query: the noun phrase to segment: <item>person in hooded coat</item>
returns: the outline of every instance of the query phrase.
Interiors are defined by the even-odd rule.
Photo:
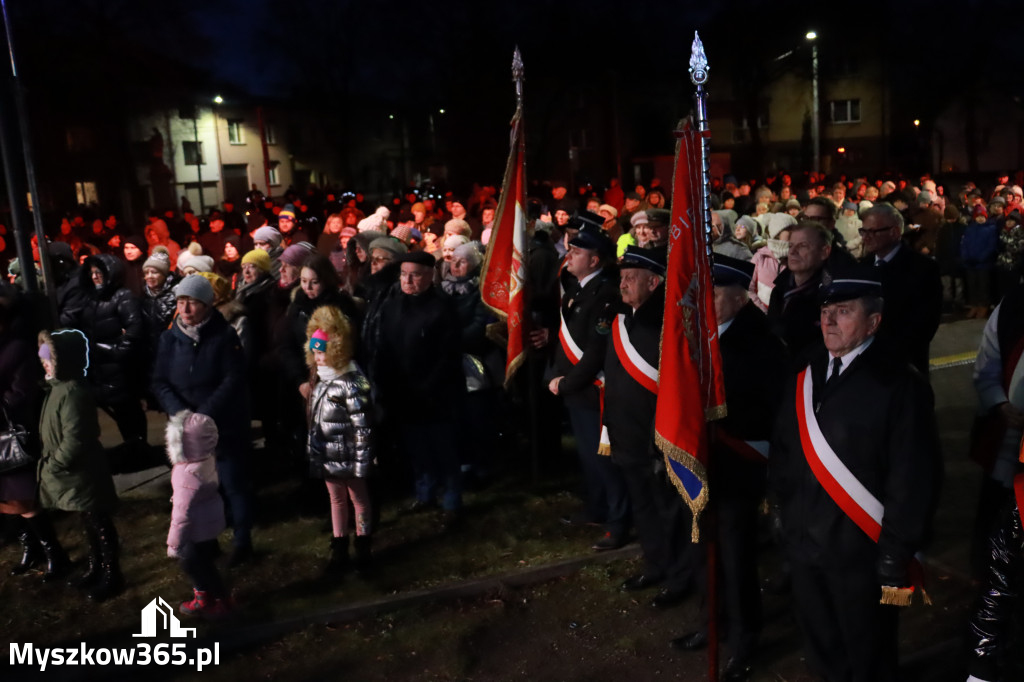
[[[53,332],[40,332],[38,339],[38,354],[46,375],[45,393],[40,422],[41,455],[37,467],[40,504],[46,508],[79,513],[85,528],[89,550],[87,571],[78,582],[94,601],[104,601],[120,593],[123,587],[118,554],[118,536],[111,517],[117,503],[117,495],[99,440],[99,427],[93,394],[85,380],[90,368],[89,344],[84,334],[77,329],[60,329]]]
[[[79,273],[79,286],[87,296],[81,308],[62,312],[61,325],[81,330],[88,337],[91,366],[88,377],[98,403],[115,421],[124,441],[123,453],[138,455],[148,450],[146,417],[140,402],[142,369],[145,349],[146,331],[140,303],[124,285],[124,268],[121,260],[108,253],[87,258]]]

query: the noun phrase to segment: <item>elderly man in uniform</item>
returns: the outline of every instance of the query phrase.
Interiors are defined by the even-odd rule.
[[[587,488],[587,521],[604,525],[606,534],[592,546],[598,551],[620,548],[627,542],[629,509],[627,489],[621,473],[609,458],[598,453],[601,430],[601,405],[604,391],[601,371],[615,313],[619,304],[619,296],[613,275],[606,270],[614,255],[613,245],[600,228],[601,218],[590,213],[594,220],[586,221],[570,243],[566,259],[559,342],[555,349],[553,372],[557,375],[549,381],[549,392],[563,397],[569,416]]]
[[[606,400],[603,416],[608,433],[612,460],[622,473],[628,489],[634,522],[644,557],[644,571],[628,578],[622,585],[623,591],[639,591],[661,584],[666,585],[651,601],[656,608],[666,608],[682,601],[693,588],[693,553],[688,532],[690,522],[683,512],[682,499],[666,478],[664,458],[654,446],[653,428],[656,405],[661,330],[664,312],[664,278],[666,270],[666,253],[662,250],[629,246],[619,263],[622,310],[612,323],[612,343],[608,344],[605,361]]]
[[[712,449],[714,492],[712,499],[718,518],[719,561],[723,597],[722,624],[730,654],[721,679],[732,682],[748,679],[762,620],[757,563],[757,513],[765,494],[767,454],[774,421],[788,372],[787,354],[784,343],[771,332],[766,316],[751,302],[748,290],[754,271],[753,263],[714,253],[715,307],[728,411],[727,417],[713,424]],[[674,648],[689,650],[703,648],[707,642],[707,632],[704,628],[672,641]]]
[[[925,379],[903,361],[877,334],[883,318],[882,288],[874,268],[861,266],[824,278],[821,288],[821,323],[825,346],[812,354],[810,362],[787,387],[771,443],[769,477],[774,503],[778,505],[783,547],[791,566],[794,606],[811,666],[828,681],[883,682],[897,679],[897,605],[908,605],[913,592],[914,554],[925,543],[940,476],[940,456],[932,393]]]

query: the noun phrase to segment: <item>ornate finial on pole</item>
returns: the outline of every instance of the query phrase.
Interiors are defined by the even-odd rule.
[[[517,45],[514,50],[512,65],[512,70],[513,80],[516,85],[516,90],[517,104],[521,105],[523,93],[524,69],[521,54]]]
[[[689,70],[692,82],[696,85],[701,86],[708,78],[709,67],[702,43],[696,30],[695,35],[691,50],[691,55],[689,63]]]

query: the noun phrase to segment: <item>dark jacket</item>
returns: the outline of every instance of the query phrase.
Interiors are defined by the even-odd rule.
[[[175,282],[169,277],[157,292],[151,291],[148,286],[145,287],[142,300],[142,312],[148,340],[149,357],[152,358],[156,351],[161,334],[167,330],[176,311],[176,298],[173,291]]]
[[[570,334],[583,353],[582,359],[574,365],[567,356],[561,343],[557,343],[554,356],[554,376],[563,376],[558,389],[567,406],[598,409],[598,391],[593,383],[604,364],[606,356],[606,343],[610,340],[611,326],[620,304],[617,282],[607,270],[597,274],[581,290],[577,284],[568,284],[562,298],[561,311]]]
[[[969,624],[969,639],[971,650],[969,673],[981,680],[1009,679],[1000,676],[1000,660],[1019,645],[1011,639],[1011,624],[1019,607],[1021,588],[1024,583],[1024,530],[1021,523],[1020,509],[1012,495],[1009,504],[1003,512],[989,542],[989,561],[981,595]]]
[[[384,306],[390,299],[401,295],[398,280],[400,263],[389,263],[377,272],[367,276],[362,289],[366,301],[361,331],[361,342],[358,349],[357,358],[369,377],[372,386],[376,389],[376,359],[380,338],[381,316]]]
[[[140,378],[146,339],[146,330],[139,302],[123,284],[124,268],[121,260],[109,254],[101,254],[87,259],[79,271],[79,285],[85,295],[81,308],[63,311],[60,324],[83,331],[89,340],[89,381],[94,388],[97,401],[102,404],[124,400],[126,396],[134,395],[141,389]],[[104,273],[104,284],[99,288],[93,286],[90,268],[95,265]]]
[[[881,535],[877,544],[841,510],[818,481],[807,462],[798,425],[796,376],[787,382],[771,443],[769,478],[773,499],[779,507],[783,544],[791,560],[828,568],[878,570],[880,584],[898,584],[889,571],[893,566],[902,572],[925,542],[941,476],[941,460],[932,391],[922,376],[904,363],[878,338],[839,376],[826,384],[826,370],[830,356],[822,346],[814,354],[810,366],[814,383],[813,407],[824,438],[853,475],[884,507]]]
[[[459,416],[466,389],[460,350],[460,333],[457,313],[452,299],[432,285],[425,293],[414,296],[400,292],[385,303],[381,312],[379,343],[376,360],[377,374],[373,379],[376,383],[387,420],[417,421],[456,420]]]
[[[612,458],[617,464],[628,465],[648,463],[654,458],[660,458],[660,454],[653,448],[654,421],[657,396],[635,380],[623,364],[614,343],[606,343],[604,370],[606,386],[603,422],[608,428]],[[661,332],[664,312],[664,286],[659,286],[647,301],[635,311],[626,306],[621,310],[630,343],[647,363],[656,368],[659,364]],[[611,324],[618,325],[618,318]]]
[[[217,310],[212,310],[207,321],[199,327],[199,341],[195,342],[183,330],[177,321],[168,332],[161,336],[153,372],[152,391],[167,414],[173,415],[185,409],[212,417],[219,431],[217,457],[222,458],[245,453],[248,447],[249,423],[248,391],[244,356],[238,336]]]
[[[927,375],[930,343],[938,328],[941,316],[943,296],[941,278],[936,262],[903,244],[890,262],[877,266],[883,287],[884,307],[879,335],[888,339],[893,347],[900,351],[905,359],[915,366],[922,374]],[[874,257],[869,256],[866,260],[873,263]]]
[[[790,356],[794,358],[802,356],[806,351],[822,342],[820,322],[820,304],[818,298],[818,290],[822,275],[821,269],[800,287],[796,286],[791,271],[783,270],[776,279],[769,303],[767,317],[771,331],[786,343]]]

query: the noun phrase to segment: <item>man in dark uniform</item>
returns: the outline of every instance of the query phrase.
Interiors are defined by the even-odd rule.
[[[897,679],[897,605],[907,605],[913,590],[910,575],[914,554],[925,542],[940,475],[940,456],[932,392],[926,381],[876,335],[882,322],[882,288],[874,268],[861,266],[851,272],[824,278],[821,290],[821,323],[825,346],[812,353],[809,365],[788,383],[772,440],[769,464],[770,489],[779,511],[783,547],[791,566],[794,606],[811,666],[826,679],[853,682],[884,682]]]
[[[653,432],[656,404],[661,331],[664,312],[664,277],[666,269],[665,251],[629,246],[620,263],[620,290],[623,306],[613,322],[612,342],[608,344],[604,366],[606,386],[604,422],[608,430],[611,457],[621,472],[628,488],[634,523],[646,562],[642,572],[627,579],[622,585],[624,591],[642,590],[661,584],[666,585],[652,601],[653,607],[663,608],[680,603],[693,588],[693,553],[689,535],[690,520],[684,512],[683,501],[666,477],[663,455],[654,447]]]
[[[758,510],[766,492],[766,468],[769,442],[789,367],[785,344],[770,331],[766,317],[750,300],[748,290],[754,271],[753,263],[714,253],[715,307],[728,413],[724,419],[713,423],[711,460],[712,500],[718,521],[717,532],[723,602],[721,627],[727,638],[730,658],[722,675],[723,680],[733,682],[747,679],[761,625],[760,589],[757,570],[757,526]],[[707,630],[703,629],[673,641],[674,647],[686,650],[702,649],[707,643]]]
[[[564,291],[561,307],[561,325],[554,360],[554,376],[548,386],[551,393],[562,396],[568,411],[587,488],[587,511],[590,521],[604,524],[606,533],[592,548],[599,551],[619,548],[627,542],[629,507],[627,490],[620,471],[608,457],[598,454],[601,429],[602,370],[606,350],[619,300],[613,268],[607,268],[614,255],[613,245],[600,229],[585,224],[570,242],[564,269],[576,282],[563,280]]]
[[[860,230],[866,255],[863,261],[873,265],[879,269],[887,311],[880,333],[892,341],[895,348],[924,375],[928,374],[929,347],[940,322],[943,296],[940,271],[936,262],[910,248],[902,242],[904,223],[903,215],[891,205],[882,203],[866,210],[863,216],[863,225]]]
[[[827,228],[814,221],[806,220],[799,223],[791,231],[786,269],[777,276],[770,298],[767,316],[773,332],[787,344],[791,356],[798,359],[810,347],[821,343],[819,315],[818,289],[824,266],[832,251],[832,246]]]

